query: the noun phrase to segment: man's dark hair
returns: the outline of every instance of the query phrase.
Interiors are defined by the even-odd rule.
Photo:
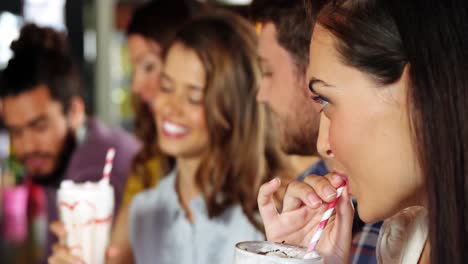
[[[49,28],[45,28],[39,27],[33,24],[27,24],[21,30],[19,38],[11,43],[11,49],[14,54],[8,63],[1,76],[0,83],[0,99],[10,96],[16,96],[22,93],[30,91],[34,89],[39,85],[45,85],[49,90],[51,97],[62,104],[64,112],[67,112],[72,98],[76,96],[81,96],[81,84],[78,72],[74,64],[64,35]]]
[[[311,16],[308,16],[306,11],[303,0],[254,0],[251,6],[250,14],[252,19],[257,22],[271,22],[275,25],[277,34],[277,39],[280,45],[289,52],[300,71],[305,71],[309,62],[309,47],[312,30],[312,21]]]

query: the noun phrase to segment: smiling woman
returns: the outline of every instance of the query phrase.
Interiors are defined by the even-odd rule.
[[[166,59],[166,64],[162,76],[162,81],[159,94],[155,101],[155,106],[157,122],[159,124],[158,131],[159,147],[166,153],[171,156],[188,158],[203,155],[207,150],[209,145],[208,138],[208,131],[205,118],[205,111],[203,104],[206,82],[206,74],[202,63],[195,52],[179,43],[175,43],[170,49]]]
[[[164,153],[176,157],[176,167],[161,183],[157,188],[138,195],[132,203],[130,214],[131,240],[137,262],[148,263],[155,259],[162,263],[231,263],[235,242],[262,239],[263,235],[256,202],[257,190],[260,184],[276,176],[284,176],[287,170],[272,133],[268,129],[269,116],[264,107],[256,103],[256,96],[260,75],[256,53],[256,36],[250,24],[239,17],[227,12],[217,10],[193,20],[178,31],[165,57],[160,86],[154,101],[156,121],[159,125],[157,131],[158,145]]]
[[[159,88],[163,63],[162,50],[166,50],[177,29],[192,16],[203,6],[194,1],[177,0],[169,1],[151,1],[143,4],[136,9],[127,28],[128,48],[132,70],[131,95],[133,109],[135,114],[134,127],[135,135],[144,143],[140,151],[135,157],[132,163],[132,170],[125,187],[123,206],[117,217],[114,225],[111,244],[109,252],[115,252],[112,256],[108,258],[108,264],[131,263],[133,259],[128,234],[128,209],[131,201],[136,194],[146,189],[152,188],[157,185],[162,176],[169,172],[173,164],[173,160],[161,152],[157,145],[156,125],[153,115],[152,102]]]

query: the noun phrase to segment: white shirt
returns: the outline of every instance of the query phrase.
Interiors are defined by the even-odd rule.
[[[236,242],[255,240],[265,240],[264,235],[255,228],[246,217],[240,205],[236,205],[226,209],[219,217],[209,218],[205,202],[201,196],[195,198],[190,203],[194,219],[194,223],[189,222],[180,204],[176,189],[176,173],[174,171],[164,178],[156,188],[138,194],[132,201],[130,211],[130,239],[134,255],[137,263],[178,264],[207,264],[211,263],[222,264],[232,264]]]
[[[389,263],[416,264],[419,260],[423,251],[428,235],[428,214],[425,208],[419,206],[415,206],[404,209],[396,215],[386,220],[382,226],[377,244],[377,257],[379,262],[384,264]]]

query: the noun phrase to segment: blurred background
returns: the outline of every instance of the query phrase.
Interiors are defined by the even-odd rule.
[[[81,68],[86,91],[86,102],[89,113],[97,115],[109,125],[116,125],[128,128],[128,121],[131,117],[128,94],[130,81],[130,72],[124,31],[135,7],[146,1],[138,0],[0,0],[0,73],[12,55],[9,46],[12,40],[16,39],[23,24],[27,22],[32,22],[42,26],[49,26],[61,31],[66,32],[76,61]],[[247,14],[248,6],[252,0],[204,0],[206,2],[233,10],[243,15]]]
[[[0,0],[0,73],[4,69],[12,55],[9,47],[12,41],[16,39],[22,26],[26,23],[31,22],[41,26],[48,26],[66,33],[75,61],[80,68],[85,91],[85,100],[87,112],[98,117],[110,127],[121,127],[128,130],[132,130],[132,112],[130,103],[129,88],[131,75],[125,32],[126,27],[133,11],[137,6],[146,1],[140,0]],[[17,218],[7,220],[11,224],[6,225],[3,207],[9,204],[17,204],[21,200],[32,199],[20,190],[12,194],[0,195],[0,215],[3,223],[1,227],[0,254],[0,263],[35,263],[44,253],[46,222],[45,214],[42,210],[45,202],[39,198],[34,199],[36,210],[26,216],[19,213]],[[21,182],[24,172],[18,162],[11,158],[9,138],[0,117],[0,165],[0,188],[5,185],[17,184]],[[204,2],[230,9],[242,15],[246,16],[251,0],[205,0]],[[10,203],[2,199],[14,199],[16,203]],[[14,183],[6,183],[4,179],[9,179]],[[26,211],[21,208],[15,208],[11,210]],[[35,196],[33,192],[28,195]]]

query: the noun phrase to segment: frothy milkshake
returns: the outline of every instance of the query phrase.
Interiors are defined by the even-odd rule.
[[[66,245],[71,249],[72,253],[82,258],[88,264],[101,264],[105,263],[105,252],[109,242],[114,206],[114,191],[107,178],[105,178],[98,182],[75,183],[72,181],[66,180],[62,182],[57,194],[60,220],[64,223],[67,233]]]
[[[247,242],[242,242],[237,244],[235,248],[234,264],[322,264],[323,261],[318,252],[314,252],[316,256],[309,259],[303,259],[306,253],[307,249],[290,245],[263,241],[251,241]]]

